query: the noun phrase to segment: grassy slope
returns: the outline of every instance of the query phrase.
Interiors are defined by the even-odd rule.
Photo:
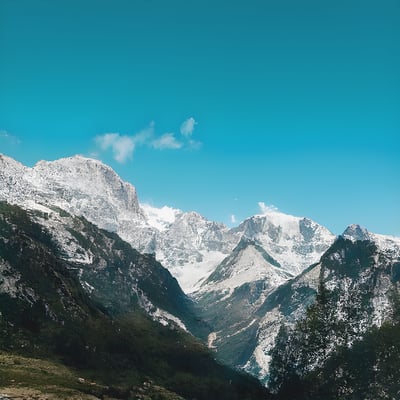
[[[0,352],[0,396],[4,395],[13,398],[19,398],[43,400],[68,399],[93,400],[100,398],[114,398],[142,396],[143,399],[178,400],[183,398],[149,381],[145,381],[140,385],[132,387],[128,391],[118,387],[108,387],[92,380],[87,377],[84,371],[78,371],[68,367],[56,361],[52,361],[34,358],[23,357],[12,353]]]

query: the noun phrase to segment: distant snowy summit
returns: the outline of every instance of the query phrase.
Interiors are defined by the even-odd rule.
[[[336,238],[328,229],[307,218],[296,217],[279,212],[274,209],[268,209],[262,214],[253,216],[242,222],[238,227],[232,230],[241,234],[241,236],[254,240],[266,249],[270,255],[274,257],[285,270],[293,275],[296,275],[311,264],[317,261],[322,254]]]

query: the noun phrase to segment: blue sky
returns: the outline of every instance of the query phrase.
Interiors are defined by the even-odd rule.
[[[339,234],[348,224],[358,223],[375,232],[400,235],[400,18],[400,3],[396,0],[323,0],[203,1],[181,0],[1,0],[0,8],[0,151],[30,166],[41,159],[51,160],[76,154],[96,157],[111,165],[122,177],[135,185],[141,201],[198,211],[209,218],[231,224],[233,216],[238,221],[259,212],[258,203],[263,202],[291,214],[310,217]]]

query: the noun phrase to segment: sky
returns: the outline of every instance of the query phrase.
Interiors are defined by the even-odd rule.
[[[232,226],[272,205],[285,213],[312,218],[336,234],[342,233],[348,224],[357,223],[374,232],[400,236],[400,5],[399,0],[228,0],[0,0],[0,152],[32,167],[40,159],[52,160],[77,154],[97,158],[112,166],[119,175],[136,187],[140,201],[159,207],[167,205],[187,211],[195,210],[206,217]]]

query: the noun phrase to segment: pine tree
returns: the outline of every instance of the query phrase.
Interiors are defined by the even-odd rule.
[[[288,344],[289,338],[289,333],[288,329],[285,324],[282,323],[275,341],[274,347],[271,353],[271,357],[269,381],[269,385],[270,389],[274,392],[278,392],[281,388],[283,383],[289,379],[290,375],[294,373],[294,369],[292,357],[290,356],[291,348]]]
[[[337,333],[338,324],[335,315],[334,308],[332,302],[332,294],[321,281],[318,290],[315,302],[307,309],[305,318],[297,322],[294,329],[290,330],[284,325],[282,325],[276,339],[274,348],[271,353],[271,357],[269,387],[274,391],[279,393],[281,398],[290,398],[290,392],[296,388],[296,398],[300,399],[299,391],[303,390],[302,388],[301,379],[324,363],[330,352],[334,337]]]
[[[294,333],[296,339],[292,340],[298,347],[297,351],[298,355],[297,366],[297,371],[300,376],[303,376],[323,363],[328,355],[335,338],[339,334],[338,329],[339,325],[335,315],[335,308],[332,302],[332,293],[327,290],[323,282],[320,282],[315,302],[307,309],[306,318],[297,323]]]
[[[279,399],[285,400],[295,398],[299,400],[301,399],[302,391],[301,379],[297,372],[297,354],[298,344],[294,342],[297,337],[287,328],[285,324],[282,324],[275,340],[275,346],[271,353],[272,358],[270,366],[269,387],[272,392],[279,393]]]

